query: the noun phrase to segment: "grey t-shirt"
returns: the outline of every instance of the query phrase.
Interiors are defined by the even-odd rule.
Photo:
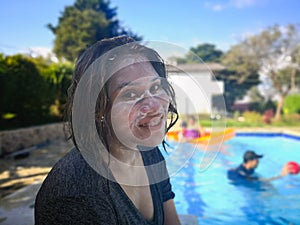
[[[43,183],[37,195],[35,205],[35,224],[40,225],[44,224],[51,225],[61,224],[65,225],[70,224],[75,225],[79,224],[108,225],[155,225],[163,225],[164,221],[163,202],[173,198],[175,196],[171,189],[171,185],[168,178],[161,182],[150,185],[150,188],[153,201],[154,211],[154,217],[152,221],[149,221],[144,218],[125,193],[119,184],[105,178],[92,169],[86,162],[78,150],[74,148],[54,166]],[[141,152],[145,165],[151,165],[163,161],[163,170],[167,173],[163,157],[158,147],[149,151]]]

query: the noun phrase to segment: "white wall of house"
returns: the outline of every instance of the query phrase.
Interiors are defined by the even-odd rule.
[[[187,114],[209,113],[213,112],[212,103],[212,95],[222,95],[224,91],[224,85],[222,81],[215,81],[210,70],[199,70],[199,71],[185,72],[169,72],[169,78],[172,84],[176,94],[177,106],[179,113]]]

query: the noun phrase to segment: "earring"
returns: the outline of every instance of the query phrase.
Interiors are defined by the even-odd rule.
[[[101,118],[100,122],[103,123],[105,122],[105,120],[104,116],[101,116]]]

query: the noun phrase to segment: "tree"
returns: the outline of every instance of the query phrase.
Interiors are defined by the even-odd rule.
[[[51,89],[46,80],[42,77],[33,61],[27,57],[22,55],[6,56],[5,59],[5,66],[4,71],[1,72],[1,94],[2,98],[0,107],[2,114],[11,113],[16,115],[15,119],[18,125],[24,126],[25,125],[31,125],[45,122],[45,120],[49,118],[49,106],[53,103],[54,97],[52,94]]]
[[[249,96],[251,100],[251,102],[256,102],[263,103],[265,102],[265,98],[264,97],[260,92],[257,86],[253,86],[249,91],[248,94],[249,92]]]
[[[247,53],[248,49],[245,49],[243,45],[235,45],[227,52],[223,55],[221,63],[224,65],[226,69],[216,72],[215,73],[217,79],[224,81],[224,93],[225,103],[228,110],[230,111],[236,99],[242,99],[250,88],[259,84],[259,76],[258,72],[259,70],[259,66],[255,58]]]
[[[275,25],[255,35],[251,36],[245,39],[240,45],[244,47],[248,56],[256,58],[260,70],[260,74],[266,77],[271,83],[278,96],[278,98],[275,119],[280,120],[284,99],[289,93],[299,87],[300,83],[299,75],[300,75],[299,61],[300,57],[299,42],[300,44],[299,26],[293,25],[289,25],[285,27],[282,27]]]
[[[290,95],[285,98],[284,105],[284,110],[285,114],[300,114],[300,94],[293,94],[295,95]]]
[[[56,114],[61,117],[62,117],[64,111],[64,107],[66,102],[67,96],[67,90],[70,86],[73,72],[73,65],[69,63],[52,63],[46,70],[44,74],[46,75],[44,75],[51,86],[54,90],[54,95],[55,101],[53,106],[55,107],[57,111]]]
[[[47,27],[55,34],[54,51],[58,57],[63,57],[68,60],[73,61],[90,45],[101,39],[126,34],[133,37],[137,40],[141,40],[142,38],[121,26],[119,21],[116,17],[116,8],[111,8],[109,0],[76,0],[73,6],[66,7],[60,18],[57,27],[50,24]]]
[[[220,62],[221,57],[223,54],[224,53],[220,50],[216,49],[216,46],[212,44],[206,43],[202,44],[201,44],[194,48],[192,46],[191,51],[194,53],[198,56],[205,62]],[[190,60],[192,60],[193,59],[192,55]],[[188,58],[189,60],[189,55]]]
[[[196,47],[193,47],[191,48],[189,53],[183,58],[177,58],[176,60],[178,64],[195,63],[199,63],[199,57],[205,62],[220,62],[221,57],[223,54],[224,53],[220,50],[216,49],[215,45],[207,43],[203,43],[205,44],[201,44]]]
[[[66,103],[67,95],[67,90],[70,85],[74,69],[73,63],[67,62],[53,62],[50,58],[40,57],[30,58],[34,63],[40,74],[47,82],[50,86],[51,92],[54,96],[54,100],[51,106],[52,112],[57,116],[62,117],[64,110],[64,104]]]
[[[2,116],[4,112],[4,111],[3,107],[2,107],[4,103],[4,90],[3,92],[4,88],[4,83],[3,79],[5,72],[7,68],[4,55],[0,53],[0,97],[1,95],[0,102],[0,120]]]
[[[249,90],[248,95],[250,97],[251,101],[249,105],[249,109],[250,111],[254,111],[262,113],[266,113],[264,112],[269,111],[275,112],[276,108],[276,104],[269,98],[267,98],[261,94],[261,93],[257,86],[254,86]]]

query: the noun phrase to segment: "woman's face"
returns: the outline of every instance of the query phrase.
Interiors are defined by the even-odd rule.
[[[156,146],[162,142],[165,134],[167,114],[169,105],[169,97],[164,88],[166,81],[161,78],[149,62],[143,62],[141,63],[136,63],[123,68],[112,76],[109,82],[109,94],[111,108],[110,113],[110,122],[115,135],[119,142],[126,147],[134,148],[138,145],[150,147]]]

